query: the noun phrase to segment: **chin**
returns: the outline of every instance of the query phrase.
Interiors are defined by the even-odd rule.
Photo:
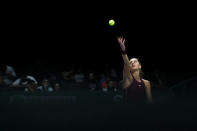
[[[131,71],[135,71],[139,69],[137,68],[131,68]]]
[[[131,70],[135,70],[139,68],[136,67],[132,67]]]

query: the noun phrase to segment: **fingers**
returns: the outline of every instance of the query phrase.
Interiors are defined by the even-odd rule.
[[[122,44],[126,43],[125,42],[125,39],[122,37],[117,37],[118,42]]]
[[[122,36],[120,39],[121,43],[124,43],[125,40]]]
[[[117,39],[120,44],[122,41],[121,37],[117,37],[119,38]]]
[[[120,41],[121,41],[122,38],[121,37],[117,37],[117,40]]]
[[[118,41],[121,41],[122,43],[123,37],[118,37]]]
[[[123,39],[123,43],[125,43],[125,39]]]

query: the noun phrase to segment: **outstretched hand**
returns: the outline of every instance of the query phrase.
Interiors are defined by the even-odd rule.
[[[117,37],[118,42],[120,45],[121,50],[124,51],[126,50],[125,45],[125,39],[122,37]]]

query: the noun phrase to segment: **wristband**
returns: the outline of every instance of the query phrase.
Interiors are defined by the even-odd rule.
[[[126,50],[121,50],[121,52],[123,55],[127,54]]]

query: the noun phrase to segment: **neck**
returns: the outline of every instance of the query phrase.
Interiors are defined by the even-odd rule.
[[[140,80],[140,70],[135,70],[137,71],[132,72],[133,77],[137,80]]]

